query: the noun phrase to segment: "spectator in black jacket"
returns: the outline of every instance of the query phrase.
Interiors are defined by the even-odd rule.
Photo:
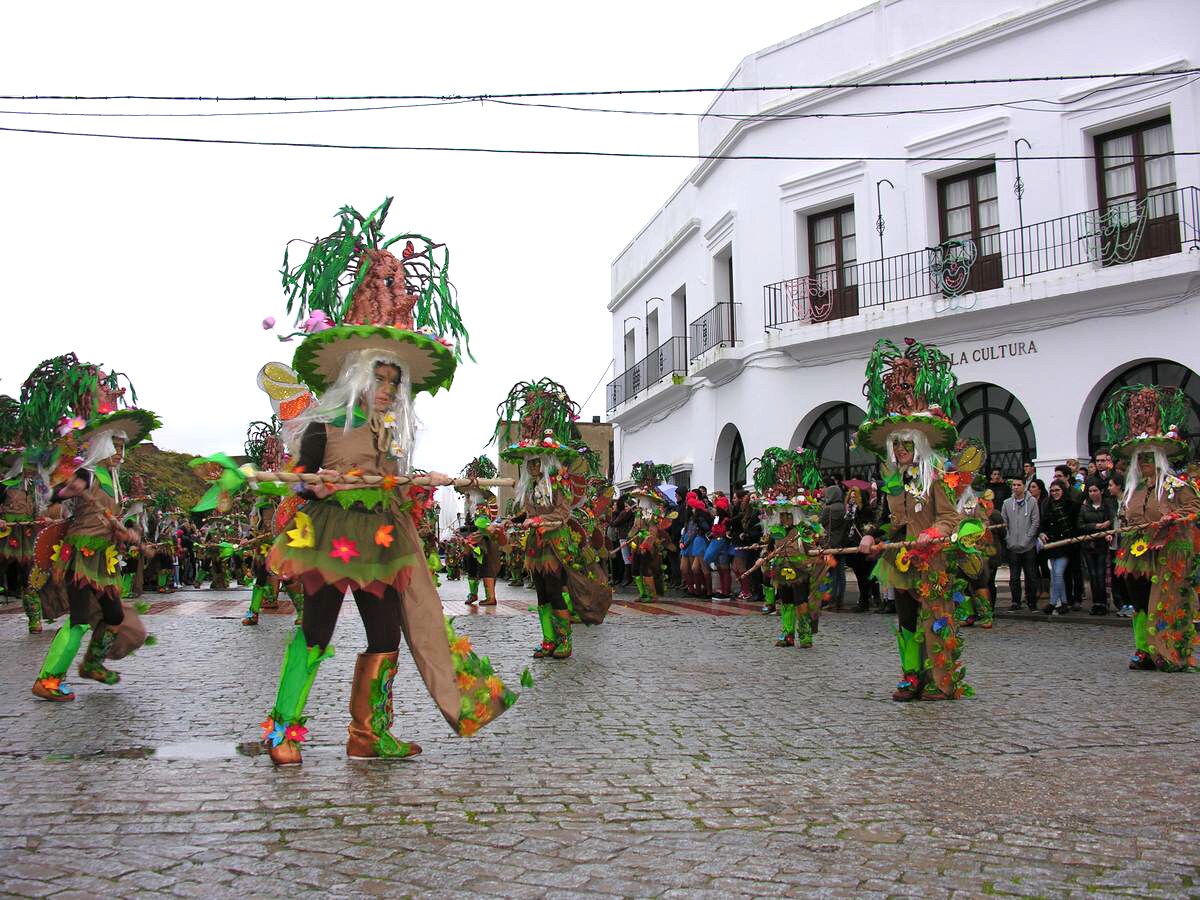
[[[1041,510],[1041,540],[1044,545],[1062,541],[1076,535],[1077,511],[1069,496],[1070,487],[1063,480],[1055,479],[1049,489],[1049,494]],[[1066,573],[1070,555],[1069,547],[1055,547],[1043,551],[1051,572],[1050,602],[1042,611],[1048,615],[1063,615],[1069,607],[1066,583]]]
[[[1106,540],[1094,540],[1083,543],[1081,557],[1087,572],[1092,604],[1091,615],[1107,615],[1107,584],[1108,544]],[[1077,516],[1077,531],[1081,536],[1112,529],[1115,519],[1115,502],[1105,495],[1098,478],[1088,484],[1086,498],[1079,508]]]

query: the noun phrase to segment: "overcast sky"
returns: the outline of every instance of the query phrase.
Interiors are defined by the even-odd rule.
[[[609,265],[691,169],[689,162],[219,146],[0,133],[0,266],[0,393],[18,394],[20,382],[40,360],[69,351],[131,375],[142,406],[160,413],[159,447],[193,453],[240,452],[248,422],[270,417],[269,403],[253,382],[260,365],[273,359],[289,362],[297,344],[281,344],[259,324],[269,314],[287,325],[278,273],[286,241],[330,232],[338,206],[350,203],[365,212],[393,194],[387,232],[416,231],[448,244],[454,281],[477,363],[461,365],[451,392],[417,403],[424,426],[415,455],[420,466],[454,472],[481,449],[494,427],[494,409],[514,381],[548,375],[562,382],[581,404],[599,381],[610,381]],[[859,0],[716,3],[244,3],[6,4],[1,15],[0,94],[437,94],[721,85],[744,56],[863,5]],[[324,142],[696,152],[695,118],[629,116],[469,104],[439,108],[197,118],[94,118],[19,114],[15,111],[132,113],[237,112],[330,108],[330,103],[282,104],[0,101],[0,126],[113,133]],[[707,95],[640,102],[640,106],[701,112]],[[583,410],[588,417],[605,412],[603,385]],[[633,98],[614,98],[611,105],[638,106]]]

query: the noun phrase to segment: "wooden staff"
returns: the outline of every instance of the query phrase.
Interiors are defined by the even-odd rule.
[[[387,479],[391,479],[395,486],[407,486],[411,485],[430,487],[446,486],[461,487],[515,487],[516,481],[510,478],[473,479],[469,478],[437,478],[427,475],[398,475],[392,476],[370,475],[358,475],[334,472],[324,473],[306,473],[275,471],[259,471],[248,474],[249,480],[257,482],[281,482],[285,483],[362,485],[366,487],[379,486]]]
[[[1183,516],[1165,516],[1155,522],[1138,525],[1128,525],[1091,534],[1072,537],[1041,545],[1043,551],[1100,539],[1125,532],[1145,530],[1169,522],[1177,522],[1182,523],[1195,522],[1197,517],[1194,513]]]

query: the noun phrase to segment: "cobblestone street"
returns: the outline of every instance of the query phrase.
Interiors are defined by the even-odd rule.
[[[575,656],[564,663],[528,659],[538,637],[532,592],[501,586],[501,608],[463,614],[464,582],[444,587],[447,610],[514,688],[527,665],[537,681],[507,714],[472,740],[452,737],[403,652],[397,684],[397,736],[422,743],[426,753],[404,764],[355,763],[344,757],[350,674],[364,638],[352,605],[343,610],[334,657],[323,667],[309,702],[311,737],[301,769],[274,770],[253,742],[271,705],[290,615],[265,613],[257,629],[238,625],[248,591],[175,593],[145,618],[160,643],[114,665],[125,678],[116,688],[71,678],[79,699],[63,706],[37,702],[28,689],[54,628],[27,637],[20,614],[0,615],[0,892],[24,896],[279,896],[314,890],[340,895],[463,894],[519,896],[952,895],[1195,895],[1200,889],[1197,677],[1128,671],[1128,629],[1012,620],[967,632],[967,675],[979,696],[959,703],[891,703],[897,669],[890,616],[827,614],[813,650],[773,648],[777,620],[753,614],[708,615],[676,603],[657,613],[617,606],[604,627],[576,630]]]

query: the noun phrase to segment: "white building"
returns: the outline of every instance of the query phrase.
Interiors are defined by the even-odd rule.
[[[708,160],[699,164],[612,264],[611,310],[617,378],[607,386],[609,415],[616,428],[615,478],[626,481],[634,461],[671,462],[680,483],[727,489],[744,477],[746,462],[770,445],[815,447],[829,471],[865,473],[874,459],[847,444],[863,414],[863,369],[877,338],[920,337],[954,356],[960,381],[961,431],[985,438],[994,465],[1013,473],[1030,456],[1044,473],[1068,457],[1087,458],[1099,442],[1098,405],[1113,386],[1140,381],[1180,384],[1190,393],[1193,448],[1200,439],[1200,239],[1200,84],[1193,75],[1155,79],[1107,76],[1067,81],[722,93],[699,122],[700,154],[862,157],[854,160]],[[884,0],[745,58],[726,87],[1001,78],[1045,74],[1157,72],[1200,67],[1200,3],[1195,0]],[[948,107],[957,110],[867,117],[844,114]]]

